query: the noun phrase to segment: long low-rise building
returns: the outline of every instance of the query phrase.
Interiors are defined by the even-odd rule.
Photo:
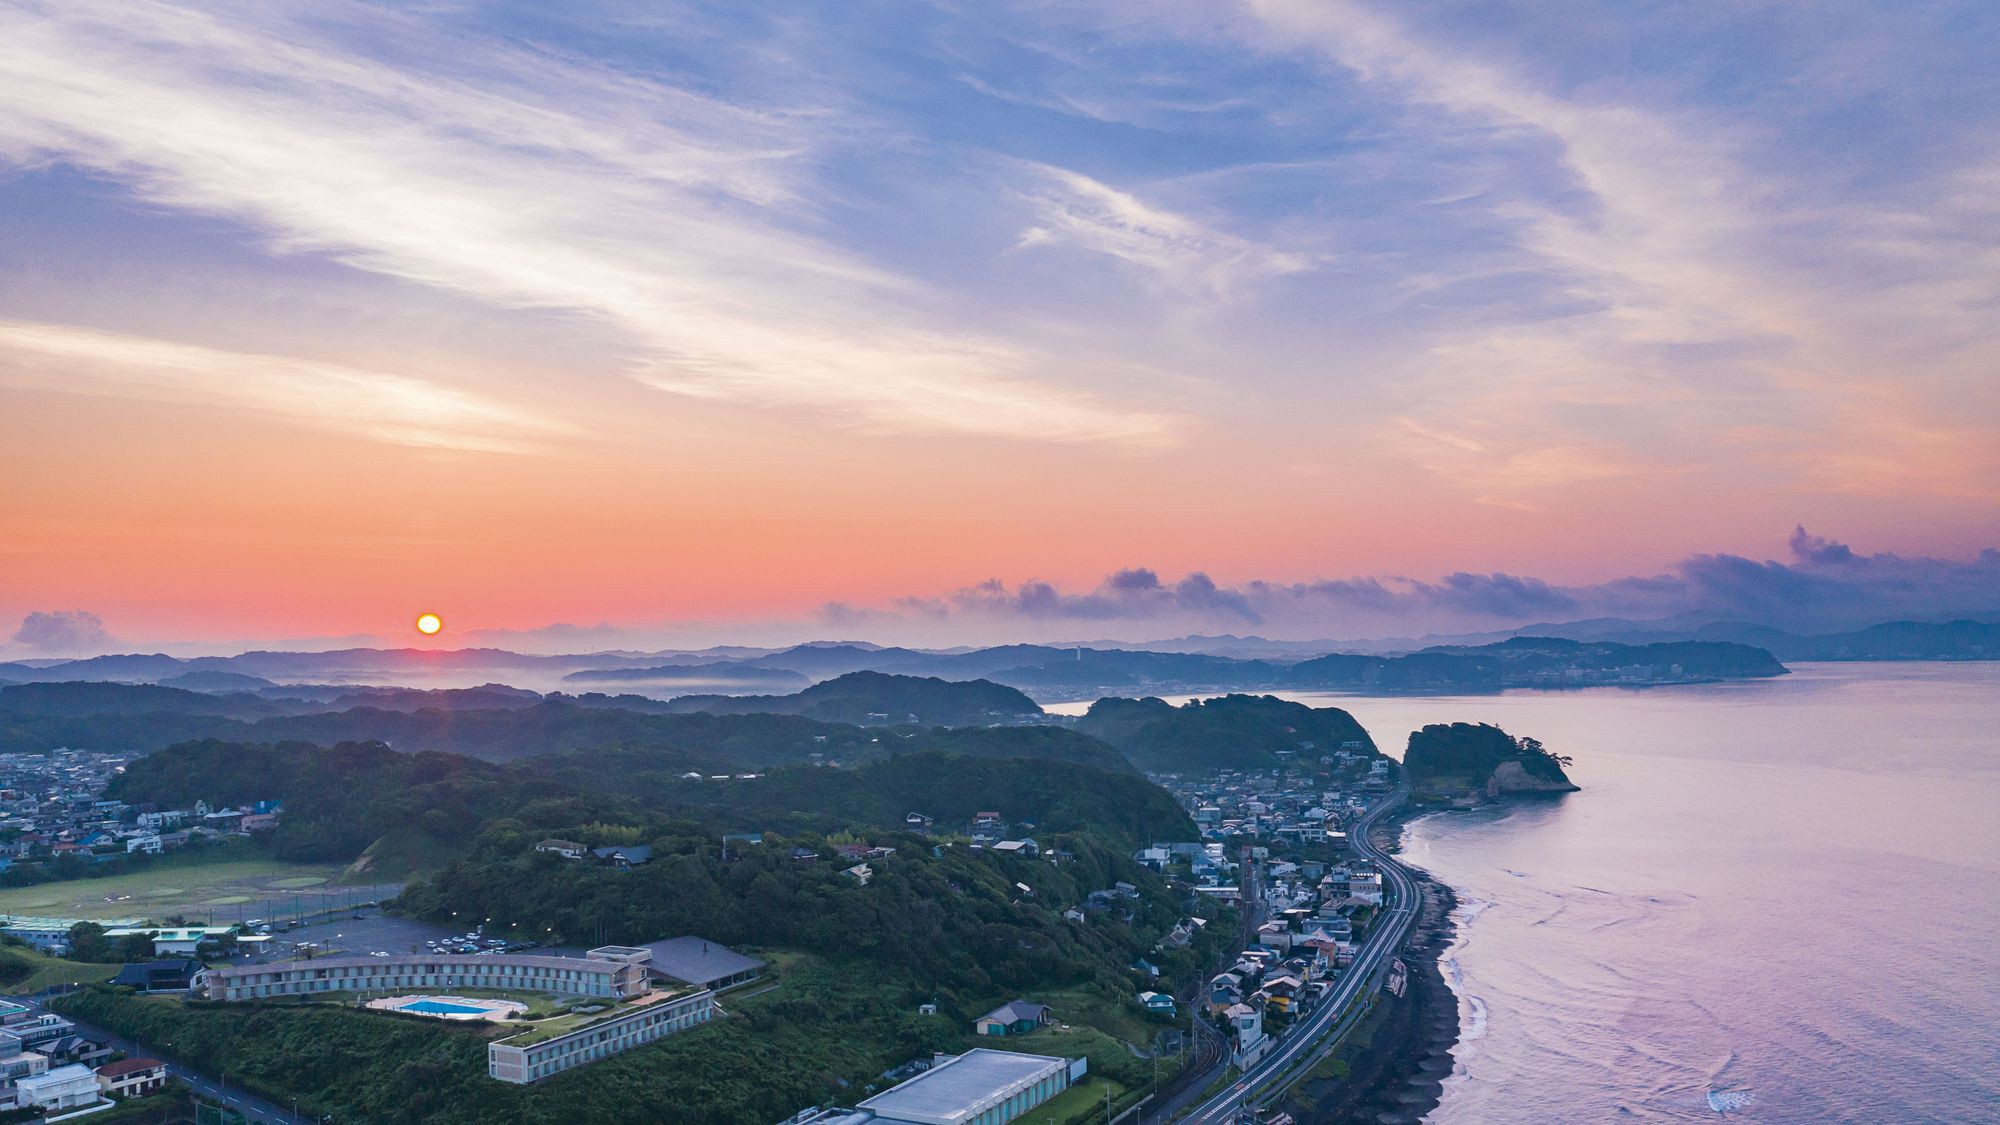
[[[705,990],[691,995],[674,998],[663,994],[656,999],[551,1037],[540,1029],[529,1029],[509,1039],[489,1044],[489,1076],[509,1083],[526,1084],[570,1068],[612,1055],[708,1022],[715,1015],[714,992]]]
[[[551,993],[604,999],[602,1015],[587,1005],[582,1019],[568,1015],[528,1024],[512,1035],[488,1045],[489,1077],[510,1083],[526,1084],[708,1022],[715,1016],[714,991],[704,989],[688,994],[654,989],[649,948],[603,945],[579,957],[530,955],[429,955],[383,958],[328,958],[311,961],[208,969],[195,976],[194,994],[213,1000],[240,1001],[327,994],[482,989]]]
[[[627,947],[601,947],[580,958],[536,955],[419,955],[396,957],[334,957],[307,961],[211,968],[197,974],[192,988],[196,995],[212,1000],[237,1001],[338,992],[444,991],[471,988],[532,991],[627,1000],[650,991],[649,973],[643,958],[634,959]]]

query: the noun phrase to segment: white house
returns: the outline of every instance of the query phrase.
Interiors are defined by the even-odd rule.
[[[590,850],[586,845],[572,841],[557,839],[545,839],[535,845],[534,850],[539,853],[553,853],[570,860],[581,860]]]
[[[1265,1036],[1262,1026],[1262,1011],[1247,1004],[1237,1003],[1226,1009],[1224,1015],[1235,1035],[1233,1054],[1239,1067],[1246,1067],[1254,1063],[1262,1054],[1265,1043]]]
[[[49,1070],[45,1073],[21,1078],[16,1082],[17,1100],[23,1106],[32,1105],[44,1110],[60,1111],[80,1108],[98,1103],[101,1099],[96,1073],[87,1066],[73,1064]]]

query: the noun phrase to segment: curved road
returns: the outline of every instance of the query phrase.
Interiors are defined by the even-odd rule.
[[[149,1056],[165,1061],[171,1077],[185,1084],[198,1095],[213,1104],[221,1104],[240,1114],[253,1125],[313,1125],[313,1120],[287,1111],[281,1107],[238,1088],[226,1085],[169,1057],[169,1053],[156,1047],[149,1047],[73,1017],[65,1016],[87,1038],[104,1043],[130,1056]],[[12,998],[33,1009],[47,1011],[44,1002],[56,993],[45,991],[32,997],[17,996]]]
[[[1364,990],[1378,987],[1391,956],[1401,947],[1420,911],[1417,883],[1397,861],[1375,848],[1369,837],[1373,823],[1408,797],[1407,781],[1400,780],[1387,799],[1368,811],[1349,833],[1349,845],[1358,856],[1375,861],[1385,875],[1385,900],[1352,964],[1304,1022],[1295,1025],[1278,1046],[1228,1088],[1189,1112],[1183,1120],[1204,1125],[1222,1125],[1284,1087],[1288,1079],[1315,1062],[1339,1041],[1326,1033]]]

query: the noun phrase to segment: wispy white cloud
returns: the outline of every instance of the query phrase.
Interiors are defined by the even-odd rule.
[[[283,356],[247,354],[168,341],[42,324],[0,322],[0,385],[215,407],[250,412],[295,424],[409,446],[485,452],[525,452],[572,431],[567,424],[478,393],[421,379]]]
[[[1312,269],[1317,261],[1310,255],[1282,250],[1216,230],[1189,216],[1147,203],[1134,195],[1076,171],[1044,165],[1028,165],[1034,184],[1022,190],[1033,205],[1037,224],[1021,233],[1020,247],[1066,246],[1112,257],[1143,272],[1154,283],[1173,291],[1228,300],[1260,281]]]
[[[286,250],[323,252],[355,267],[468,295],[501,307],[566,309],[600,320],[626,339],[643,382],[684,393],[827,410],[872,430],[928,430],[1151,447],[1173,442],[1182,422],[1158,411],[1126,410],[1050,377],[1058,364],[1031,349],[928,324],[915,287],[812,236],[811,186],[799,179],[820,115],[745,109],[673,86],[505,43],[449,36],[408,17],[342,5],[186,7],[79,2],[0,13],[0,78],[11,92],[0,110],[0,157],[18,165],[67,163],[119,180],[151,202],[244,221]],[[362,57],[339,40],[365,22],[373,44],[394,43],[392,62]]]
[[[1809,488],[1842,491],[1914,490],[1940,495],[1991,495],[1995,457],[1977,454],[1992,419],[1966,424],[1943,393],[1994,362],[2000,272],[1992,269],[1995,231],[1977,212],[1978,189],[1946,194],[1946,205],[1920,219],[1859,201],[1827,204],[1756,159],[1771,137],[1715,112],[1551,91],[1508,63],[1428,41],[1385,6],[1338,0],[1249,0],[1250,40],[1263,48],[1315,52],[1406,107],[1414,130],[1440,115],[1485,131],[1470,141],[1435,128],[1441,155],[1471,144],[1506,157],[1492,168],[1506,173],[1462,196],[1511,229],[1516,260],[1489,258],[1474,269],[1514,269],[1553,289],[1561,304],[1444,329],[1408,365],[1421,390],[1389,440],[1423,429],[1473,434],[1492,449],[1484,466],[1456,456],[1416,458],[1501,504],[1592,477],[1654,473],[1688,467],[1706,439],[1748,424],[1771,436],[1763,462]]]

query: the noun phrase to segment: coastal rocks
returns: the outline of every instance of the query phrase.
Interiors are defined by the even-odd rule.
[[[1356,1035],[1336,1053],[1341,1076],[1307,1079],[1286,1102],[1286,1108],[1301,1123],[1369,1123],[1373,1125],[1404,1125],[1417,1122],[1436,1107],[1453,1066],[1452,1053],[1459,1035],[1458,1002],[1438,968],[1438,958],[1453,936],[1450,914],[1455,904],[1450,888],[1418,875],[1424,902],[1423,917],[1402,957],[1409,973],[1404,996],[1383,992],[1365,1035]]]
[[[1530,775],[1521,762],[1512,760],[1499,763],[1485,785],[1486,796],[1492,800],[1505,795],[1524,793],[1555,793],[1580,791],[1580,787],[1571,782],[1564,776],[1560,780]]]

